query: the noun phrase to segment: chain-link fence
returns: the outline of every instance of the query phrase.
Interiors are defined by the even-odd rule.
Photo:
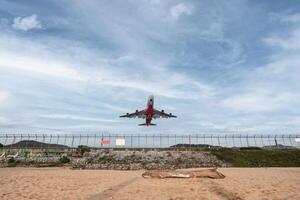
[[[181,147],[185,148],[202,147],[254,147],[277,148],[300,148],[300,135],[295,134],[291,135],[283,134],[279,135],[263,134],[192,134],[162,134],[158,133],[144,134],[123,134],[101,133],[62,133],[49,133],[45,134],[37,133],[6,133],[0,132],[0,147],[5,148],[75,148],[81,145],[97,148],[156,148]]]

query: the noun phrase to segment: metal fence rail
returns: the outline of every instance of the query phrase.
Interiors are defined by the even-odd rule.
[[[90,134],[92,133],[69,134],[48,134],[30,133],[26,134],[20,133],[15,134],[11,133],[6,134],[2,132],[0,135],[0,142],[4,148],[23,148],[30,147],[33,143],[27,141],[34,141],[38,142],[36,148],[62,148],[62,146],[52,147],[54,146],[49,144],[57,144],[67,146],[71,148],[75,148],[81,145],[97,148],[167,148],[176,145],[179,147],[192,147],[209,146],[232,147],[296,147],[300,148],[300,135],[288,135],[284,134],[280,135],[250,134],[193,134],[189,135],[183,134],[178,135],[172,134],[114,134],[98,133]],[[23,141],[21,147],[13,144],[19,143],[19,142]],[[186,145],[179,145],[184,144]]]

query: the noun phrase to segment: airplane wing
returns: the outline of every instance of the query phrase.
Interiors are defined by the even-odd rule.
[[[161,118],[159,117],[164,118],[175,118],[178,116],[176,116],[171,113],[165,113],[164,110],[161,111],[154,109],[153,116],[153,118]]]
[[[137,118],[135,117],[140,118],[145,118],[146,117],[145,112],[145,110],[141,110],[141,111],[136,110],[136,112],[132,113],[127,113],[126,115],[122,115],[119,117]]]

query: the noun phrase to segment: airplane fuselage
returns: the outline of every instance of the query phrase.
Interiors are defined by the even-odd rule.
[[[154,96],[152,95],[150,96],[149,97],[147,102],[146,117],[146,122],[145,122],[147,126],[151,125],[152,117],[153,117],[154,107],[153,109],[154,103]]]

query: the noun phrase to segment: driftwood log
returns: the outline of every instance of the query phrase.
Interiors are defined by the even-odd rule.
[[[202,169],[204,170],[186,171],[176,171],[178,170],[170,171],[157,171],[159,170],[147,171],[142,174],[142,176],[145,178],[158,178],[162,179],[167,178],[205,178],[218,179],[222,179],[226,177],[221,173],[216,170],[218,169]]]

